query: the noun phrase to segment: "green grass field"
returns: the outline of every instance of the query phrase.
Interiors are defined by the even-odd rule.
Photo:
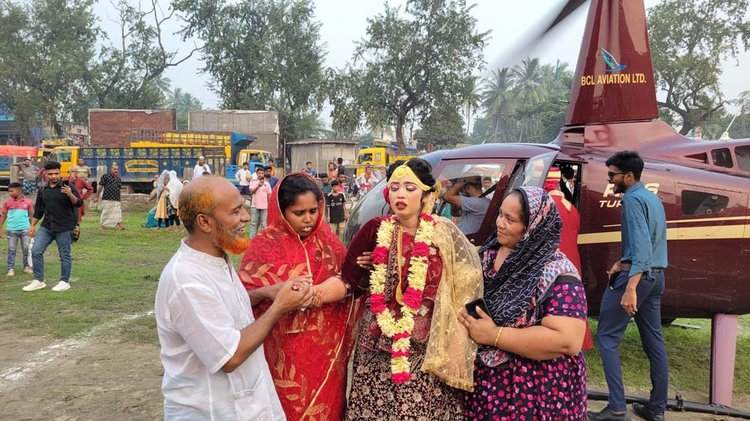
[[[163,267],[177,248],[184,233],[148,230],[139,227],[145,220],[145,214],[126,214],[124,221],[128,231],[109,230],[102,233],[97,233],[98,215],[93,212],[83,224],[81,241],[73,246],[73,286],[68,292],[56,293],[51,291],[59,276],[59,263],[56,246],[52,245],[45,256],[47,289],[27,294],[20,290],[32,277],[21,272],[20,256],[17,257],[17,275],[13,278],[4,278],[4,268],[0,276],[0,321],[5,329],[11,329],[23,334],[59,338],[73,337],[84,334],[95,326],[131,315],[142,314],[153,310],[154,296],[159,276]],[[664,330],[670,358],[670,386],[679,391],[708,391],[710,347],[710,320],[679,319],[678,323],[701,326],[699,330],[670,327]],[[625,383],[631,387],[646,388],[650,386],[647,361],[640,347],[640,341],[635,325],[631,324],[623,342],[623,370]],[[153,316],[143,316],[119,325],[103,334],[123,341],[158,344]],[[738,341],[736,373],[750,373],[750,315],[740,318],[740,336]],[[604,382],[598,351],[594,349],[586,354],[589,365],[589,381],[593,388],[603,389]],[[750,376],[735,375],[735,393],[750,394]],[[8,244],[2,240],[0,250],[4,263]],[[595,333],[596,322],[591,320],[592,329]]]

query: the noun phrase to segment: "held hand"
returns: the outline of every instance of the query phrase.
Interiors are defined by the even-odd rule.
[[[287,282],[298,283],[296,284],[304,283],[308,284],[308,288],[312,286],[312,276],[310,275],[302,275],[288,280]]]
[[[267,299],[271,301],[275,300],[278,293],[285,283],[290,283],[288,282],[297,283],[305,283],[312,284],[312,278],[308,275],[305,275],[298,277],[279,283],[278,283],[266,288],[268,288]]]
[[[356,261],[358,266],[362,267],[361,268],[370,270],[373,269],[372,256],[371,257],[372,252],[363,252],[362,255],[358,256]]]
[[[626,288],[625,292],[624,292],[620,303],[623,309],[628,315],[633,316],[637,313],[637,293],[635,289]]]
[[[611,276],[616,273],[620,272],[621,268],[621,262],[617,260],[607,272],[607,276]]]
[[[31,238],[35,237],[36,232],[36,228],[33,226],[31,226],[29,230],[29,234]]]
[[[312,286],[311,289],[313,293],[309,301],[304,304],[302,308],[320,308],[323,304],[323,296],[322,292],[318,286]]]
[[[305,303],[309,301],[313,294],[312,290],[307,282],[293,282],[284,282],[278,292],[272,305],[272,307],[276,307],[284,314],[296,309],[302,308]]]
[[[478,344],[490,345],[494,345],[495,337],[497,333],[497,327],[491,317],[485,313],[478,307],[475,308],[480,318],[476,320],[463,309],[459,313],[458,318],[460,323],[466,327],[469,332],[470,337]]]

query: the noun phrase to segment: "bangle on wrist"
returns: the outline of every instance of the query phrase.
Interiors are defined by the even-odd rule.
[[[498,341],[504,328],[504,327],[501,326],[498,330],[495,339],[493,343],[494,347],[499,348],[498,343]]]

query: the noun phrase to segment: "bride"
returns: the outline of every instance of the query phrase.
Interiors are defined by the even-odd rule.
[[[345,419],[388,419],[395,412],[408,419],[463,419],[463,390],[470,391],[473,386],[473,366],[477,346],[469,339],[467,330],[457,320],[458,311],[467,303],[482,296],[482,278],[480,262],[476,250],[450,220],[429,215],[435,202],[436,185],[429,162],[417,157],[405,162],[401,161],[391,165],[387,172],[388,183],[384,192],[392,214],[368,221],[352,239],[342,269],[342,279],[351,293],[366,296],[370,305],[359,324],[360,335],[355,350],[352,389]]]

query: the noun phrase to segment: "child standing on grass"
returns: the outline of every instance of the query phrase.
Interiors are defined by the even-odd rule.
[[[8,190],[10,198],[5,201],[2,206],[2,213],[0,216],[0,229],[7,220],[8,251],[7,262],[7,276],[11,277],[15,275],[14,270],[18,244],[20,243],[22,248],[24,271],[26,273],[33,273],[32,269],[28,266],[29,258],[28,259],[30,239],[29,231],[30,225],[30,220],[33,215],[33,205],[31,201],[24,197],[21,183],[14,182],[9,185]],[[0,231],[0,238],[3,237],[2,231]]]
[[[338,181],[335,180],[331,182],[331,187],[332,191],[325,196],[326,206],[326,217],[333,232],[341,239],[344,233],[344,225],[347,218],[347,212],[345,206],[345,199],[344,195],[341,191],[340,185]]]

